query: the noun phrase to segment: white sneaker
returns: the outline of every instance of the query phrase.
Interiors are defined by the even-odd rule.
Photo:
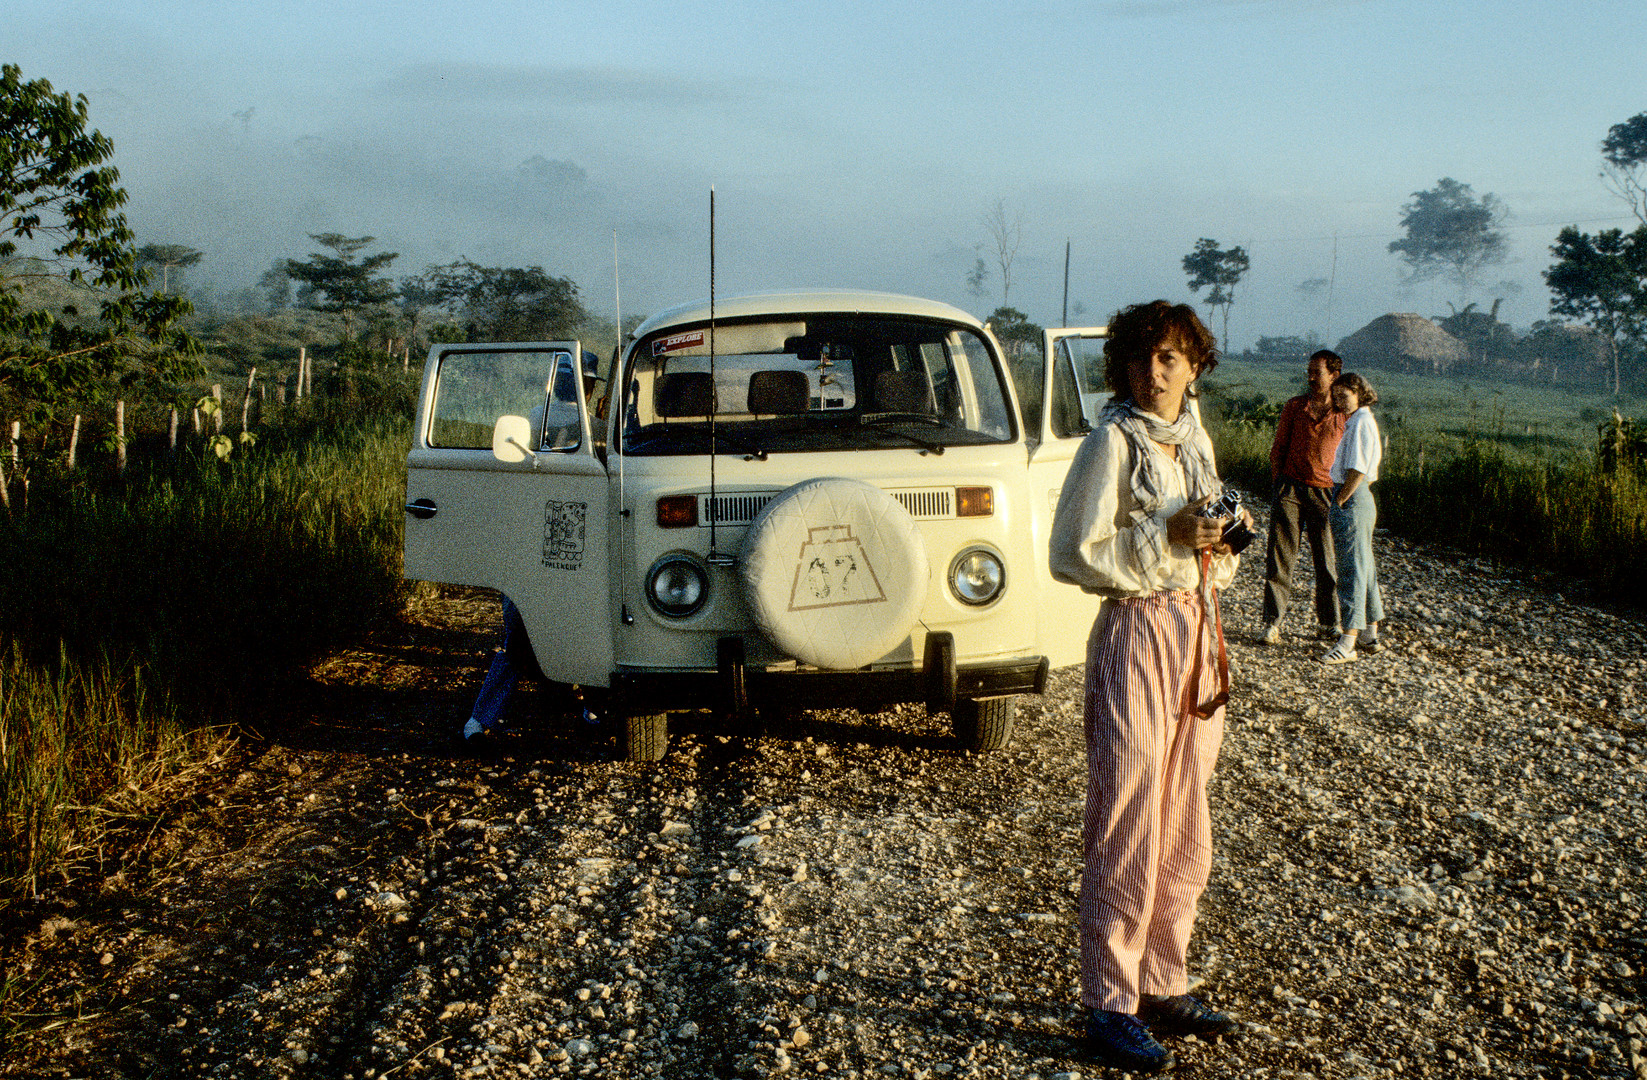
[[[1261,631],[1260,639],[1263,644],[1270,645],[1279,644],[1281,637],[1280,624],[1278,620],[1265,623]]]
[[[1386,646],[1381,642],[1376,634],[1369,636],[1368,631],[1364,630],[1358,634],[1356,645],[1358,649],[1371,655],[1375,655],[1385,650]]]
[[[1358,657],[1353,636],[1347,643],[1343,638],[1324,654],[1320,658],[1322,663],[1330,665],[1340,664],[1355,661]]]

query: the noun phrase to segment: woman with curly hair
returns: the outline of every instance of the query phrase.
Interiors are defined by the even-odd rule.
[[[1171,1068],[1175,1058],[1154,1036],[1174,1034],[1218,1035],[1235,1029],[1237,1022],[1187,994],[1186,952],[1198,902],[1211,868],[1211,831],[1205,789],[1221,743],[1228,674],[1216,612],[1216,590],[1230,583],[1238,563],[1221,538],[1229,518],[1208,518],[1198,512],[1222,492],[1210,441],[1188,404],[1193,381],[1217,364],[1216,341],[1189,306],[1156,302],[1128,307],[1111,319],[1105,349],[1107,378],[1114,396],[1080,446],[1060,495],[1050,540],[1052,576],[1106,598],[1089,637],[1083,715],[1089,774],[1083,829],[1084,871],[1080,898],[1081,982],[1089,1049],[1101,1063],[1139,1073]]]

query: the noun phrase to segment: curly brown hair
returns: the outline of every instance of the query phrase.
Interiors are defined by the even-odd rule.
[[[1184,304],[1172,305],[1164,299],[1130,306],[1116,313],[1109,322],[1104,347],[1106,381],[1117,401],[1133,397],[1127,365],[1134,359],[1145,358],[1163,342],[1174,339],[1196,368],[1198,378],[1217,366],[1219,352],[1215,336],[1202,323],[1191,306]]]
[[[1356,372],[1345,372],[1335,377],[1332,384],[1332,388],[1343,386],[1347,387],[1356,394],[1360,406],[1374,405],[1378,400],[1378,394],[1367,381]]]

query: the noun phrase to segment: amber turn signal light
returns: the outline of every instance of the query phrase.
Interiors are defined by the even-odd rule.
[[[657,525],[662,528],[680,528],[695,527],[698,523],[698,499],[696,495],[679,495],[658,498],[656,505],[656,515]]]
[[[957,517],[978,517],[993,516],[993,489],[989,487],[961,487],[956,489]]]

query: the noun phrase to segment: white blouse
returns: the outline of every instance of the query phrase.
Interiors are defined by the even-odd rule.
[[[1182,465],[1152,443],[1148,452],[1161,455],[1167,489],[1163,507],[1154,515],[1146,515],[1132,493],[1130,480],[1132,448],[1116,424],[1103,424],[1082,440],[1060,493],[1050,537],[1049,562],[1054,579],[1079,586],[1085,591],[1112,598],[1144,597],[1163,590],[1194,590],[1201,586],[1199,558],[1195,550],[1169,541],[1167,520],[1188,502]],[[1210,573],[1212,586],[1222,589],[1231,582],[1239,563],[1237,556],[1214,554]],[[1212,461],[1212,446],[1204,429],[1195,433]]]
[[[1365,484],[1370,484],[1378,479],[1378,471],[1382,456],[1382,442],[1376,420],[1368,407],[1362,406],[1349,415],[1330,470],[1330,478],[1334,484],[1343,484],[1347,478],[1347,471],[1352,469],[1362,473]]]

